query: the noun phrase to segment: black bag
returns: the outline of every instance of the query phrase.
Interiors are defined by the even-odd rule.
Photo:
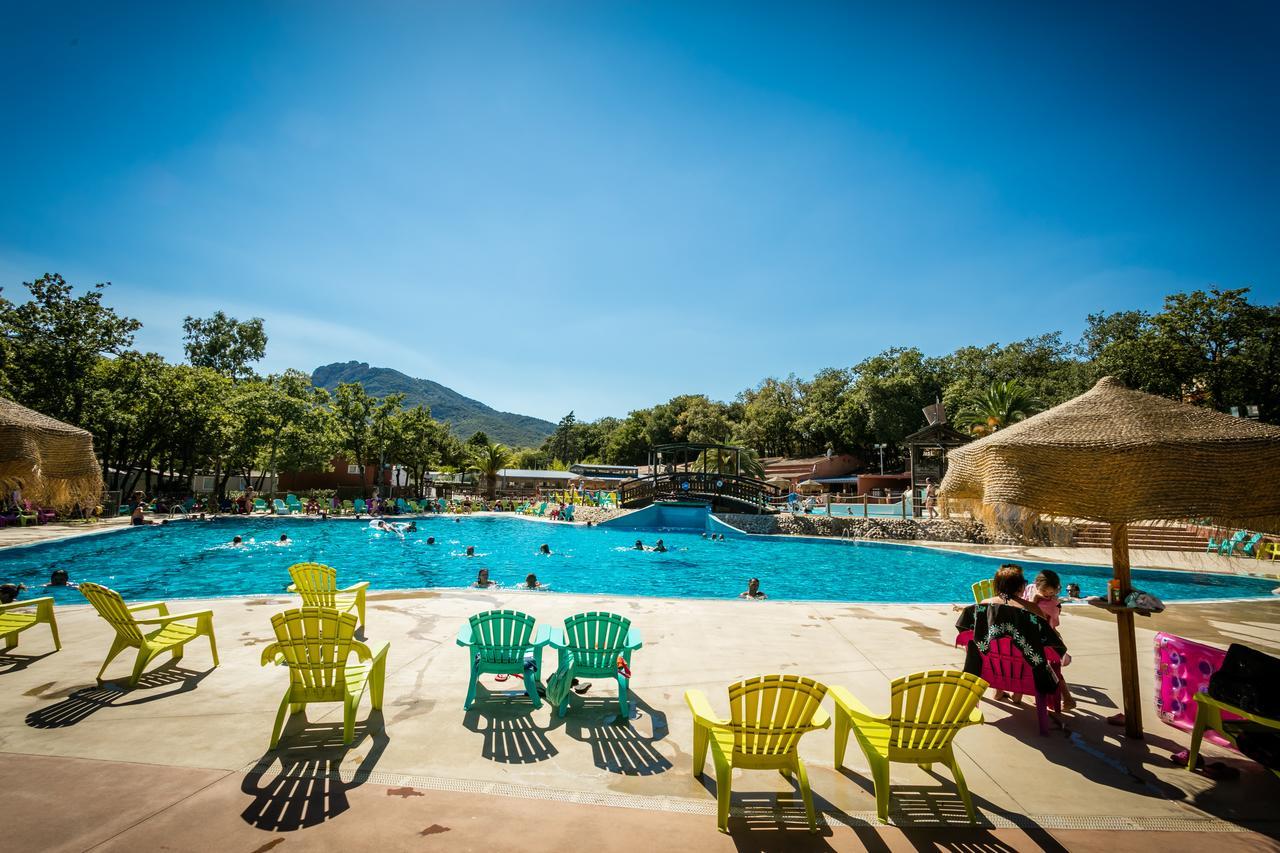
[[[1280,659],[1244,645],[1232,643],[1229,648],[1222,666],[1211,676],[1207,692],[1213,698],[1251,713],[1274,719],[1280,719]]]

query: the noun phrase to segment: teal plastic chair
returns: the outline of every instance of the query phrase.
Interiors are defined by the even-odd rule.
[[[407,502],[402,497],[396,499],[395,504],[400,513],[406,514],[410,512],[410,508]]]
[[[302,514],[303,510],[303,507],[299,499],[294,494],[288,494],[285,499],[285,503],[293,514]]]
[[[525,690],[535,709],[540,707],[538,674],[541,670],[542,652],[550,640],[550,626],[535,626],[535,618],[519,611],[507,610],[494,610],[474,614],[458,632],[456,644],[469,650],[471,661],[469,684],[463,710],[469,710],[474,702],[479,678],[482,674],[520,674],[523,678]],[[531,670],[525,667],[526,658],[532,658],[535,668]]]
[[[366,502],[361,498],[354,499],[354,509],[356,513],[364,514],[367,513]]]
[[[607,612],[588,612],[565,618],[563,631],[556,629],[551,630],[550,646],[558,651],[558,670],[572,666],[571,676],[591,678],[617,678],[619,714],[630,717],[629,689],[631,654],[643,646],[642,633],[624,616]],[[556,702],[558,715],[563,717],[568,707],[570,697],[566,694]],[[620,658],[626,663],[625,671],[617,665]]]
[[[1239,549],[1240,553],[1249,556],[1255,556],[1259,545],[1263,537],[1262,533],[1255,533],[1239,545]]]
[[[565,508],[561,516],[563,520],[572,522],[574,518],[575,505],[569,503]]]
[[[276,515],[287,515],[291,514],[290,508],[281,499],[275,498],[272,503],[273,511]]]
[[[1207,551],[1211,551],[1216,550],[1221,555],[1225,555],[1230,556],[1234,550],[1236,546],[1242,543],[1248,532],[1239,529],[1234,535],[1229,538],[1224,538],[1215,543],[1211,536],[1209,540]]]

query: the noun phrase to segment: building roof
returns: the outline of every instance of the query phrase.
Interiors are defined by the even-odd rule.
[[[553,479],[562,479],[566,480],[577,479],[579,475],[567,471],[530,469],[513,469],[505,468],[498,471],[499,477],[512,478],[530,478]]]

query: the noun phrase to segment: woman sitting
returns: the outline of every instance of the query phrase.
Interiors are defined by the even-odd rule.
[[[1048,695],[1057,692],[1060,678],[1052,660],[1044,652],[1052,648],[1060,658],[1066,654],[1066,646],[1036,605],[1021,598],[1026,582],[1020,566],[1005,563],[993,578],[994,596],[964,608],[956,624],[958,631],[972,631],[973,635],[967,646],[964,671],[981,677],[983,669],[982,655],[986,654],[992,641],[1003,636],[1010,637],[1032,671],[1037,692]],[[1003,699],[1010,698],[1001,691],[996,698]]]

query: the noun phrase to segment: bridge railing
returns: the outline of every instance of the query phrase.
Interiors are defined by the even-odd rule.
[[[629,508],[643,506],[658,500],[700,499],[712,501],[718,498],[730,499],[763,508],[771,501],[783,496],[785,491],[766,482],[749,477],[713,473],[691,472],[676,472],[667,474],[660,474],[624,483],[620,490],[620,505]]]

